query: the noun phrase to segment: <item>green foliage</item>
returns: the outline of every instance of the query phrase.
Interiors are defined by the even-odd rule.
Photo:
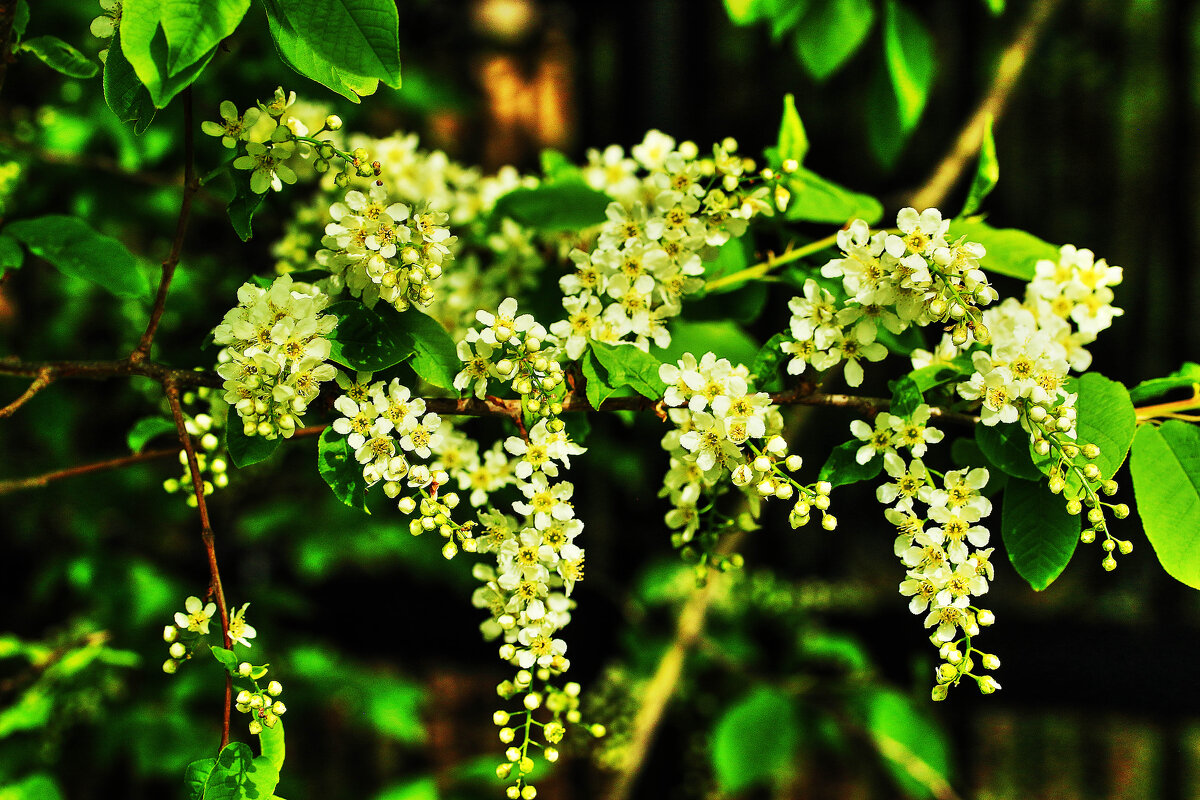
[[[783,113],[778,136],[777,146],[780,163],[789,159],[794,159],[798,164],[802,164],[809,148],[809,141],[801,119],[795,105],[794,96],[790,93],[785,95]]]
[[[265,756],[254,757],[251,748],[243,742],[230,742],[220,753],[208,773],[198,796],[193,794],[198,800],[266,800],[272,797],[279,780],[279,770],[271,760]],[[198,778],[205,772],[205,762],[196,762],[189,766],[186,778],[189,790],[194,793]]]
[[[252,225],[252,218],[264,201],[265,195],[254,192],[251,188],[251,170],[230,170],[230,175],[234,188],[234,193],[227,206],[227,213],[231,224],[235,232],[242,241],[248,241],[253,236]]]
[[[216,764],[216,758],[207,758],[191,762],[186,769],[184,781],[188,794],[188,800],[203,800],[205,787],[210,776]]]
[[[993,133],[994,117],[989,113],[985,118],[977,168],[964,207],[958,216],[967,217],[977,212],[986,198],[995,187],[999,179],[999,168]]]
[[[716,723],[711,746],[712,764],[717,782],[723,792],[733,793],[775,779],[784,778],[793,767],[794,754],[800,740],[800,730],[788,695],[770,687],[760,687],[729,707]]]
[[[883,468],[883,459],[881,455],[876,454],[865,464],[859,464],[856,460],[856,454],[864,443],[856,438],[835,447],[820,470],[819,476],[820,480],[827,481],[834,487],[852,484],[873,479],[879,475]]]
[[[353,71],[325,57],[305,39],[312,32],[301,22],[299,26],[291,20],[279,0],[263,0],[263,6],[267,17],[269,30],[277,53],[283,63],[296,72],[326,87],[349,100],[356,103],[360,102],[360,97],[373,94],[377,89],[379,80]]]
[[[393,337],[413,355],[409,364],[417,376],[433,386],[455,392],[453,380],[463,366],[457,355],[455,343],[443,326],[431,317],[414,308],[398,313],[389,307],[380,306],[379,311]]]
[[[286,660],[297,679],[309,684],[323,696],[331,699],[340,707],[359,709],[368,726],[385,736],[403,744],[421,744],[427,740],[423,719],[424,694],[421,686],[406,678],[384,671],[367,669],[348,658],[333,659],[325,649],[304,645],[290,652]]]
[[[65,274],[84,279],[102,287],[118,297],[145,298],[149,291],[148,281],[137,260],[120,241],[96,232],[84,221],[76,217],[60,215],[47,215],[41,217],[16,221],[5,226],[4,231],[10,236],[23,242],[30,252],[44,259]]]
[[[234,465],[240,468],[249,466],[264,461],[273,455],[281,443],[281,438],[269,439],[256,435],[248,436],[244,433],[240,420],[231,414],[231,419],[226,431],[226,445],[231,459]]]
[[[1000,229],[989,226],[979,217],[954,220],[951,224],[947,239],[954,240],[964,236],[969,240],[983,245],[987,252],[980,262],[982,268],[990,272],[1029,281],[1034,277],[1037,260],[1046,259],[1057,261],[1059,255],[1058,248],[1026,232],[1015,229]]]
[[[925,402],[918,383],[909,375],[889,382],[888,386],[892,393],[889,409],[890,413],[905,418],[910,418],[917,408]]]
[[[651,352],[664,363],[673,363],[679,360],[685,352],[698,353],[713,352],[717,358],[727,358],[733,363],[752,364],[759,350],[759,345],[743,330],[736,324],[727,320],[719,322],[693,322],[678,319],[673,325],[671,344],[666,348],[651,348]]]
[[[207,49],[197,54],[192,54],[192,45],[186,34],[200,35],[194,8],[185,0],[123,0],[120,32],[122,52],[157,108],[165,108],[175,96],[198,78],[215,53],[218,41],[210,44]],[[224,10],[232,0],[222,0],[219,7]],[[212,34],[212,29],[204,29],[203,33]]]
[[[628,386],[649,399],[656,400],[662,397],[666,386],[658,375],[661,364],[655,357],[632,346],[616,346],[598,342],[592,342],[592,350],[599,364],[603,366],[607,374],[605,381],[608,385],[616,388]]]
[[[390,0],[271,0],[275,13],[285,20],[299,39],[335,68],[363,78],[377,80],[394,89],[401,86],[399,51],[399,20],[396,4]]]
[[[885,7],[884,36],[885,57],[888,73],[897,101],[901,130],[907,133],[915,127],[923,112],[933,80],[935,70],[934,45],[931,37],[917,16],[907,8],[892,0],[887,0]]]
[[[173,421],[162,417],[147,417],[137,421],[127,435],[127,443],[132,453],[140,453],[148,442],[158,437],[169,433],[175,436],[176,427]]]
[[[4,276],[9,270],[18,269],[22,266],[24,258],[24,252],[17,240],[11,236],[0,233],[0,277]]]
[[[951,763],[949,746],[945,735],[934,721],[916,704],[905,695],[892,690],[874,689],[863,697],[863,714],[866,726],[888,772],[906,795],[915,798],[937,798],[946,796]]]
[[[1136,431],[1136,413],[1124,386],[1097,373],[1087,373],[1081,377],[1068,379],[1068,390],[1079,394],[1076,402],[1077,418],[1077,438],[1080,443],[1093,443],[1100,447],[1100,456],[1090,461],[1100,469],[1100,480],[1112,479],[1128,453]],[[1067,499],[1082,498],[1082,487],[1076,471],[1072,470],[1066,475],[1066,488],[1062,495]],[[1053,450],[1049,456],[1039,456],[1031,451],[1033,461],[1043,473],[1049,475],[1058,460],[1057,454]],[[1089,461],[1081,452],[1072,463],[1082,469]]]
[[[975,438],[980,450],[990,463],[1012,477],[1033,481],[1041,480],[1042,474],[1031,458],[1029,443],[1029,435],[1017,424],[1008,424],[1000,423],[992,426],[980,424],[975,427]]]
[[[359,509],[369,514],[365,498],[367,485],[362,473],[362,468],[355,458],[346,436],[339,435],[330,427],[323,431],[320,437],[318,447],[318,469],[322,478],[329,486],[339,501],[352,508]]]
[[[93,77],[100,71],[97,65],[69,44],[54,36],[42,36],[24,41],[20,46],[21,50],[30,53],[55,70],[70,77],[85,79]]]
[[[813,0],[812,6],[802,19],[796,30],[794,44],[796,55],[811,75],[819,81],[827,79],[861,48],[874,24],[876,12],[874,3],[869,0]]]
[[[956,382],[974,372],[968,357],[960,356],[948,364],[935,364],[912,371],[909,375],[923,393],[948,383]]]
[[[328,337],[331,344],[330,360],[349,369],[371,372],[383,370],[401,362],[413,355],[411,341],[403,338],[377,313],[356,300],[347,300],[331,304],[325,311],[338,317],[338,324]]]
[[[580,363],[585,382],[585,395],[590,405],[594,408],[599,408],[604,401],[617,393],[618,388],[609,384],[607,371],[600,363],[593,350],[590,349],[584,353]]]
[[[852,191],[824,178],[809,170],[802,168],[789,176],[787,186],[792,195],[784,215],[790,221],[798,221],[843,224],[851,219],[860,218],[871,224],[877,223],[883,216],[883,208],[879,201],[868,195]]]
[[[1184,388],[1192,388],[1200,386],[1200,364],[1188,361],[1184,363],[1180,368],[1166,377],[1147,380],[1140,383],[1129,391],[1131,401],[1135,404],[1160,397],[1175,389]]]
[[[133,67],[124,54],[120,33],[118,31],[110,41],[108,54],[104,65],[103,80],[103,90],[105,102],[121,122],[134,122],[134,131],[138,134],[144,133],[154,119],[157,109],[149,92],[139,78]]]
[[[232,651],[223,647],[211,646],[210,650],[213,656],[225,669],[230,674],[236,674],[238,663],[237,655]]]
[[[1190,587],[1200,589],[1200,428],[1177,420],[1168,420],[1158,427],[1148,424],[1140,425],[1133,443],[1130,466],[1139,518],[1160,562],[1167,573]]]
[[[757,390],[770,392],[783,390],[783,381],[780,370],[789,358],[779,347],[784,342],[791,339],[786,333],[777,333],[770,338],[759,350],[750,367],[751,374],[755,377]]]
[[[524,226],[546,232],[570,231],[575,232],[604,222],[606,209],[612,200],[607,194],[593,189],[580,180],[561,180],[533,188],[518,188],[498,198],[491,216],[494,224],[504,218],[510,218]]]
[[[1081,525],[1080,516],[1067,513],[1064,502],[1048,490],[1044,483],[1014,478],[1009,480],[1004,491],[1001,532],[1006,552],[1017,573],[1037,591],[1045,590],[1063,571],[1072,557],[1079,540]]]

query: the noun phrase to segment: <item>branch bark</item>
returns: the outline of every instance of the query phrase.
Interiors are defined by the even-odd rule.
[[[0,409],[0,420],[12,415],[23,405],[53,381],[53,377],[49,369],[41,369],[34,380],[22,395],[6,406]]]

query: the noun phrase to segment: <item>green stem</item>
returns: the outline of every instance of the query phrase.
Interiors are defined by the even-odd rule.
[[[763,262],[737,271],[705,283],[705,290],[709,291],[743,281],[762,278],[777,267],[800,259],[826,249],[837,243],[837,233],[787,252],[779,256],[770,258]]]

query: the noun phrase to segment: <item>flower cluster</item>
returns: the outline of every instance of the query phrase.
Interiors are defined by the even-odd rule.
[[[753,161],[736,154],[737,144],[731,138],[713,147],[713,156],[701,158],[694,142],[677,143],[669,136],[653,129],[628,157],[615,144],[601,154],[591,150],[583,175],[591,186],[614,197],[592,248],[572,250],[569,255],[575,270],[560,280],[568,320],[550,328],[562,338],[569,356],[576,359],[591,339],[611,344],[629,340],[645,351],[652,340],[660,348],[671,341],[664,321],[681,313],[682,298],[703,288],[704,261],[715,258],[716,248],[745,232],[749,219],[774,212],[766,188],[755,173]]]
[[[182,405],[187,406],[203,400],[210,410],[192,415],[184,412],[185,427],[188,434],[198,440],[201,449],[196,452],[197,464],[203,479],[203,492],[207,496],[217,488],[223,488],[228,485],[229,479],[227,472],[227,453],[218,432],[224,428],[227,421],[228,406],[220,397],[216,391],[208,387],[200,387],[194,392],[188,392],[182,398]],[[186,452],[181,449],[178,459],[183,468],[182,477],[165,479],[163,487],[168,494],[183,492],[188,506],[196,507],[198,503],[195,494]]]
[[[489,380],[496,379],[510,383],[512,390],[522,397],[524,409],[535,416],[553,416],[562,412],[561,398],[563,393],[564,375],[562,367],[557,358],[557,338],[552,335],[529,314],[517,314],[517,300],[511,297],[502,301],[494,314],[483,310],[477,311],[476,320],[484,328],[467,330],[465,340],[458,343],[458,355],[465,368],[454,378],[454,387],[460,391],[470,391],[479,399],[486,397]]]
[[[699,360],[687,353],[677,364],[662,364],[659,374],[667,386],[663,400],[674,428],[663,437],[662,446],[670,455],[670,467],[659,495],[669,497],[673,507],[665,521],[676,532],[671,538],[677,547],[685,547],[701,533],[712,533],[701,528],[705,510],[711,509],[711,500],[721,491],[727,475],[748,498],[755,516],[763,499],[774,497],[784,501],[796,500],[788,520],[794,528],[808,523],[812,509],[820,510],[824,529],[834,530],[837,519],[828,513],[830,485],[824,482],[803,486],[791,476],[803,465],[799,454],[789,454],[786,441],[779,435],[783,426],[781,414],[766,393],[750,391],[748,369],[707,353]],[[725,521],[715,510],[711,515],[718,532]],[[707,552],[712,542],[700,541]]]
[[[452,249],[456,239],[446,226],[446,215],[442,212],[390,202],[388,193],[382,186],[372,186],[366,195],[356,189],[347,192],[343,202],[334,203],[329,210],[333,221],[326,226],[321,250],[316,253],[317,262],[331,271],[330,292],[335,293],[344,286],[370,309],[381,300],[402,312],[413,305],[429,306],[435,297],[431,283],[441,276],[444,265],[453,258]]]
[[[998,657],[975,649],[971,643],[981,627],[994,623],[993,613],[972,604],[973,598],[986,593],[993,576],[989,531],[978,522],[992,512],[991,502],[979,492],[990,478],[985,468],[951,471],[942,476],[940,484],[921,458],[930,442],[940,441],[942,435],[923,423],[929,418],[929,407],[922,405],[908,419],[880,413],[873,431],[863,422],[852,427],[857,437],[867,442],[858,455],[863,462],[882,454],[885,471],[892,480],[877,487],[877,500],[886,507],[885,516],[898,530],[893,549],[907,572],[899,587],[900,594],[910,598],[909,609],[913,614],[925,614],[924,627],[934,629],[931,638],[942,658],[933,695],[935,700],[945,699],[950,685],[956,685],[965,677],[973,678],[983,693],[991,693],[1000,687],[993,677],[975,674],[976,656],[985,670],[999,667]],[[865,435],[881,430],[884,436]],[[887,431],[897,434],[887,442]]]
[[[264,727],[273,728],[287,709],[285,704],[278,698],[284,688],[278,680],[270,680],[264,688],[259,682],[268,675],[268,665],[255,665],[248,662],[240,662],[237,667],[237,677],[252,684],[253,689],[241,689],[235,697],[235,707],[238,712],[252,715],[247,728],[252,735],[260,735]]]
[[[824,279],[839,279],[847,299],[839,305],[832,292],[811,279],[805,282],[804,296],[792,300],[791,339],[780,346],[792,358],[787,367],[789,374],[801,374],[809,363],[822,372],[844,361],[847,384],[858,387],[864,375],[859,360],[880,361],[887,353],[885,346],[876,341],[880,327],[897,334],[911,326],[945,322],[952,329],[951,338],[957,346],[973,340],[986,343],[990,334],[979,309],[998,298],[978,264],[986,252],[981,245],[963,240],[951,243],[946,237],[949,225],[936,208],[920,212],[906,207],[897,214],[898,235],[879,230],[873,233],[864,221],[856,220],[836,236],[843,257],[831,260],[820,269]]]
[[[174,614],[174,624],[164,626],[163,639],[169,646],[169,657],[162,667],[167,674],[174,674],[182,662],[190,659],[201,638],[209,634],[212,618],[218,609],[214,602],[204,603],[199,597],[191,596],[185,600],[185,611]],[[249,602],[229,616],[229,633],[231,642],[251,647],[250,640],[256,636],[256,630],[246,622],[245,617]]]
[[[337,324],[337,317],[320,313],[330,302],[326,295],[308,284],[294,283],[290,276],[282,276],[265,289],[246,282],[238,291],[239,304],[228,312],[214,331],[214,342],[225,346],[220,353],[217,372],[224,380],[224,400],[236,409],[242,421],[244,435],[273,439],[280,435],[288,439],[300,425],[301,417],[310,402],[319,394],[320,384],[333,378],[337,370],[326,362],[331,344],[325,337]]]

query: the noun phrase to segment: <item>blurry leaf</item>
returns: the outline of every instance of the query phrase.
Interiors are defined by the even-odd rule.
[[[1140,426],[1133,444],[1130,466],[1138,516],[1161,564],[1168,574],[1190,587],[1200,589],[1200,428],[1178,420],[1167,420],[1159,428],[1147,423]]]
[[[966,217],[976,213],[987,196],[991,193],[999,179],[999,169],[993,134],[993,116],[989,113],[985,118],[977,169],[970,188],[967,200],[959,216]]]
[[[1067,513],[1064,500],[1050,492],[1043,481],[1032,481],[1013,478],[1009,480],[1004,492],[1001,525],[1002,538],[1010,561],[1018,573],[1037,591],[1044,590],[1061,574],[1071,559],[1079,540],[1081,525],[1080,516]]]
[[[985,4],[987,5],[990,12],[995,16],[1002,14],[1005,10],[1006,4],[1006,0],[984,0]]]
[[[890,413],[906,419],[911,417],[918,407],[924,403],[921,391],[915,380],[910,375],[889,382],[888,386],[892,393],[889,409]]]
[[[362,709],[361,721],[379,732],[404,744],[420,744],[426,741],[426,733],[422,723],[424,691],[420,685],[408,679],[379,670],[363,668],[346,658],[342,653],[313,646],[306,646],[294,649],[288,660],[295,674],[337,705]]]
[[[653,400],[661,399],[666,386],[659,376],[659,368],[662,364],[655,357],[631,345],[615,346],[593,340],[591,349],[599,363],[604,366],[608,374],[607,383],[613,387],[629,386],[642,395]]]
[[[376,312],[367,308],[359,300],[347,300],[333,303],[325,311],[338,317],[338,324],[328,336],[331,345],[330,360],[352,370],[371,372],[380,371],[401,362],[413,355],[413,342],[411,337],[398,332]]]
[[[919,706],[900,693],[890,690],[877,689],[868,693],[865,699],[865,719],[866,725],[888,771],[905,794],[915,798],[944,798],[952,795],[948,781],[950,770],[950,754],[946,736]]]
[[[987,271],[1028,281],[1035,276],[1037,262],[1043,258],[1057,262],[1059,255],[1058,248],[1026,232],[1016,229],[996,229],[984,223],[980,217],[965,219],[955,219],[951,224],[946,238],[952,242],[964,236],[968,241],[982,244],[987,252],[980,262],[981,267]]]
[[[434,386],[457,393],[453,383],[455,377],[462,369],[462,362],[458,357],[454,341],[441,323],[415,308],[411,308],[397,314],[391,307],[381,306],[379,312],[394,340],[401,343],[401,349],[413,353],[409,365],[420,378]]]
[[[179,31],[182,26],[191,26],[195,21],[179,23],[176,12],[188,4],[183,0],[123,0],[119,35],[124,56],[158,108],[165,108],[175,96],[198,78],[215,53],[218,42],[213,42],[186,64],[180,63],[174,71],[169,66],[169,24],[172,30]],[[231,0],[220,0],[225,4]]]
[[[422,722],[422,704],[424,696],[421,687],[403,682],[391,681],[374,686],[367,691],[365,712],[370,723],[377,731],[400,742],[417,743],[425,741],[425,732]]]
[[[134,132],[142,135],[149,126],[157,111],[149,92],[139,79],[133,67],[124,55],[118,31],[110,40],[108,54],[104,63],[103,86],[105,101],[121,122],[134,122]]]
[[[764,7],[764,11],[770,28],[772,41],[777,42],[794,29],[808,9],[811,0],[758,0]]]
[[[106,289],[114,295],[129,298],[145,298],[149,290],[148,282],[135,257],[117,240],[97,232],[80,218],[60,215],[48,215],[42,217],[20,220],[9,224],[4,229],[6,233],[22,241],[32,253],[46,260],[65,274],[85,279]]]
[[[975,437],[981,451],[991,464],[1013,477],[1026,480],[1039,481],[1044,476],[1031,459],[1029,444],[1029,434],[1018,424],[999,423],[992,426],[980,424],[975,426]]]
[[[44,773],[38,773],[24,777],[20,781],[9,782],[0,788],[0,800],[62,800],[62,795],[59,787],[54,778]]]
[[[829,482],[836,487],[873,479],[883,470],[883,457],[877,453],[865,464],[859,464],[856,459],[857,452],[866,443],[857,439],[842,443],[833,449],[820,471],[818,479]]]
[[[533,188],[518,188],[498,198],[492,213],[493,224],[506,217],[524,226],[545,232],[568,231],[575,232],[603,223],[606,219],[606,209],[613,199],[603,192],[593,189],[581,181],[563,180]]]
[[[330,427],[324,430],[320,436],[318,448],[318,464],[320,475],[330,487],[339,501],[352,508],[360,509],[369,514],[365,499],[367,485],[362,473],[362,465],[358,463],[346,437],[339,434]]]
[[[795,105],[794,95],[787,93],[784,99],[784,108],[778,136],[778,156],[781,162],[793,158],[798,164],[802,164],[809,148],[809,141],[802,122]]]
[[[799,638],[799,647],[804,658],[822,661],[834,662],[851,671],[861,672],[870,668],[871,662],[867,653],[858,640],[850,635],[823,631],[806,630]]]
[[[436,781],[433,776],[424,777],[402,784],[390,787],[374,796],[374,800],[436,800],[440,797]],[[494,774],[496,765],[492,764],[491,769]]]
[[[726,10],[731,21],[735,24],[741,26],[752,24],[758,20],[761,15],[761,5],[760,0],[724,0]]]
[[[42,727],[48,723],[52,715],[54,703],[51,697],[47,695],[43,689],[35,685],[21,694],[20,699],[0,710],[0,740],[15,732]]]
[[[263,461],[272,456],[283,440],[280,435],[270,440],[258,435],[246,436],[239,417],[230,419],[226,429],[226,445],[233,464],[237,467],[243,468]]]
[[[819,81],[824,81],[841,67],[863,44],[874,22],[876,12],[872,0],[814,0],[811,8],[797,28],[794,42],[797,56],[811,75]]]
[[[895,334],[883,326],[877,328],[876,341],[885,346],[890,353],[906,356],[910,355],[914,350],[920,348],[924,349],[926,343],[921,328],[917,326],[908,327],[899,334]]]
[[[780,345],[791,338],[787,333],[776,333],[760,348],[750,368],[751,374],[756,377],[755,385],[758,391],[774,392],[782,390],[783,386],[780,370],[791,357],[780,349]]]
[[[907,132],[914,128],[922,115],[934,75],[934,41],[917,16],[905,6],[891,0],[886,0],[884,30],[885,60],[898,106],[901,129]]]
[[[790,176],[787,185],[791,195],[785,214],[786,219],[793,221],[822,222],[841,225],[850,220],[860,218],[871,224],[877,223],[883,216],[883,207],[876,199],[868,195],[851,191],[806,169],[802,168]]]
[[[0,233],[0,276],[4,275],[9,269],[17,269],[22,266],[24,258],[24,252],[17,240],[8,235]]]
[[[545,182],[550,183],[562,181],[571,181],[578,182],[582,180],[580,168],[573,163],[560,151],[548,148],[543,150],[540,155],[540,163]]]
[[[894,167],[909,140],[913,129],[905,129],[901,122],[901,111],[885,66],[872,66],[868,81],[864,106],[865,120],[868,145],[877,162],[886,169]]]
[[[132,453],[140,453],[145,446],[147,442],[161,435],[169,433],[175,436],[177,432],[174,422],[163,417],[148,417],[137,421],[127,435],[127,442]]]
[[[30,16],[29,8],[27,0],[17,0],[15,14],[12,29],[12,34],[14,38],[14,42],[18,41],[24,36]]]
[[[989,469],[989,476],[988,483],[980,492],[985,496],[992,496],[1005,488],[1010,478],[1008,474],[997,468],[984,455],[975,439],[965,437],[961,437],[954,440],[951,450],[952,459],[959,468],[969,468],[981,467]]]
[[[303,76],[323,85],[354,103],[360,103],[360,97],[373,94],[378,88],[378,79],[361,75],[333,63],[312,48],[284,14],[277,0],[263,0],[263,6],[267,16],[270,33],[278,55],[285,65]]]
[[[251,170],[230,169],[229,173],[234,185],[234,195],[227,206],[227,213],[232,226],[239,237],[243,242],[248,241],[252,236],[252,227],[251,222],[254,215],[263,202],[265,195],[256,193],[251,189]]]
[[[800,739],[800,732],[789,696],[774,688],[760,687],[727,709],[718,720],[714,729],[711,750],[714,775],[722,792],[735,793],[752,786],[787,777],[794,768],[793,761]]]
[[[725,358],[734,364],[752,365],[760,347],[744,330],[732,322],[691,322],[684,320],[677,320],[671,323],[672,342],[665,348],[651,347],[651,353],[665,363],[676,363],[686,351],[699,357],[710,350],[719,358]]]
[[[279,780],[279,772],[267,758],[255,758],[249,746],[241,742],[233,742],[222,749],[205,783],[202,796],[203,800],[267,800],[272,797]]]
[[[42,36],[26,40],[19,48],[31,53],[44,63],[60,73],[71,77],[83,79],[94,77],[99,70],[97,65],[69,44],[54,36]]]
[[[185,787],[188,791],[188,800],[202,800],[206,783],[216,763],[216,758],[206,758],[189,763],[184,778]]]
[[[376,79],[393,88],[400,88],[401,74],[399,54],[399,21],[396,3],[392,0],[273,0],[274,11],[285,19],[298,38],[335,69],[368,79]]]
[[[1196,387],[1200,382],[1200,365],[1195,362],[1185,362],[1180,368],[1167,377],[1147,380],[1140,383],[1129,392],[1132,403],[1138,403],[1159,397],[1175,389]],[[2,249],[2,236],[0,236],[0,249]],[[0,257],[0,267],[4,266],[3,261]]]

